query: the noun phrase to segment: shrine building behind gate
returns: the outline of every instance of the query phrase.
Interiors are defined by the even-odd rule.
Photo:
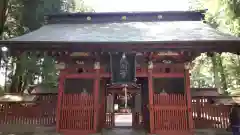
[[[57,117],[57,131],[66,134],[88,134],[100,132],[103,129],[107,129],[117,127],[115,120],[117,113],[132,113],[132,123],[130,127],[136,129],[143,129],[147,132],[152,134],[171,135],[177,134],[182,135],[193,135],[193,125],[191,105],[190,86],[190,76],[189,69],[191,65],[190,62],[201,53],[206,52],[210,55],[214,52],[238,52],[240,48],[239,43],[239,38],[233,37],[219,32],[202,22],[203,17],[203,12],[175,12],[110,13],[84,13],[51,15],[47,17],[47,22],[44,26],[37,30],[22,36],[0,42],[0,44],[9,48],[11,55],[19,56],[24,52],[35,52],[41,55],[46,55],[53,56],[57,61],[57,68],[60,69],[58,94]],[[114,109],[114,104],[118,105],[118,109]]]

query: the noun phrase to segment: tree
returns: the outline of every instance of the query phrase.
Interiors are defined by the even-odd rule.
[[[7,10],[8,0],[1,0],[0,3],[0,36],[2,40],[2,36],[4,35],[2,35],[4,30],[4,26],[6,21],[7,16],[6,16],[7,14]]]
[[[3,31],[4,39],[10,38],[21,35],[39,28],[44,24],[44,16],[48,14],[54,14],[64,12],[93,11],[89,8],[85,8],[83,2],[80,8],[75,2],[75,0],[14,0],[9,0],[6,11],[8,11],[6,15],[5,28]],[[8,74],[9,92],[14,92],[12,93],[23,92],[30,84],[42,83],[51,87],[56,87],[57,84],[58,72],[55,68],[55,62],[54,58],[48,56],[42,55],[38,52],[25,52],[20,55],[10,56],[9,57],[10,60],[3,64],[9,67],[9,71],[12,71]],[[78,9],[78,11],[75,10]]]
[[[240,1],[238,0],[209,0],[211,1],[203,0],[192,0],[190,8],[193,9],[208,9],[206,15],[205,13],[205,18],[206,22],[220,31],[236,36],[240,36]],[[211,66],[203,64],[201,65],[196,65],[201,67],[197,67],[199,68],[211,68],[213,73],[215,86],[217,85],[219,89],[220,88],[224,91],[219,91],[222,93],[228,91],[230,94],[235,93],[233,94],[239,93],[240,95],[240,80],[239,82],[240,74],[240,67],[239,54],[225,53],[214,53],[211,57],[212,68]],[[198,75],[202,74],[199,71]],[[207,76],[206,76],[202,78],[207,78]]]

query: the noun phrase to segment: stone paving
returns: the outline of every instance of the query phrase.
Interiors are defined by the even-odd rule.
[[[38,127],[31,125],[18,125],[12,124],[10,125],[0,125],[0,135],[60,135],[54,131],[56,131],[55,127]]]
[[[60,134],[55,132],[55,127],[35,127],[32,125],[12,125],[10,126],[0,125],[0,135],[62,135]],[[134,130],[130,128],[115,128],[113,129],[104,129],[102,133],[94,134],[92,135],[148,135],[142,130]],[[195,135],[232,135],[232,133],[228,132],[225,131],[227,130],[221,130],[207,129],[204,129],[200,130],[195,130]],[[123,116],[128,120],[129,120],[130,116]],[[122,121],[117,121],[120,122]]]
[[[140,130],[127,129],[121,128],[123,129],[119,128],[115,128],[117,129],[105,130],[104,130],[102,134],[105,135],[146,135],[146,133],[145,132]]]
[[[105,130],[101,133],[93,134],[91,135],[148,135],[148,134],[142,131],[137,131],[130,129],[114,129],[110,130]],[[0,132],[0,135],[61,135],[61,134],[54,132],[24,132],[20,133],[6,132]],[[193,134],[195,135],[232,135],[232,133],[228,132],[199,132],[197,133]]]

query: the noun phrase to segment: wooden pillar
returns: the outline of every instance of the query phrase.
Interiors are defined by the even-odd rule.
[[[101,115],[100,114],[101,120],[100,124],[100,129],[104,128],[106,123],[105,124],[106,120],[106,114],[105,110],[106,112],[105,108],[106,96],[106,80],[102,80],[104,81],[101,81],[100,82],[101,90],[100,88],[101,92],[101,99],[102,97],[101,102],[101,109],[100,113]],[[101,83],[102,82],[102,85]]]
[[[94,89],[93,93],[94,97],[94,131],[97,132],[99,124],[99,116],[98,118],[99,114],[99,97],[100,81],[100,62],[95,62],[94,65],[95,72],[94,85]]]
[[[192,101],[190,87],[190,75],[189,71],[190,65],[189,63],[185,63],[184,68],[185,68],[184,72],[185,70],[185,91],[187,98],[187,109],[189,120],[188,118],[189,128],[190,132],[193,132],[193,121],[192,110],[191,105],[192,107]]]
[[[113,100],[112,103],[112,107],[111,118],[112,122],[111,120],[112,123],[111,124],[113,128],[115,125],[115,118],[114,107],[115,101],[115,97],[117,94],[114,90],[112,93]]]
[[[149,61],[148,66],[148,84],[149,100],[149,107],[150,123],[150,133],[154,133],[154,117],[153,113],[154,115],[153,100],[154,93],[153,88],[153,78],[152,74],[153,70],[153,65],[152,61]]]
[[[136,108],[135,97],[135,93],[131,93],[132,96],[131,103],[133,107],[131,108],[132,116],[132,127],[135,128],[136,126]]]
[[[62,99],[63,94],[64,90],[64,84],[65,76],[65,72],[64,70],[60,70],[59,80],[58,91],[58,99],[57,106],[56,121],[56,131],[59,132],[60,130],[60,123],[61,123],[60,119],[61,115]]]

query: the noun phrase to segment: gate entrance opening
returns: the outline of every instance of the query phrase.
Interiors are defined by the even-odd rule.
[[[137,126],[136,121],[136,113],[141,111],[139,107],[137,106],[141,106],[141,100],[140,95],[141,97],[141,91],[140,87],[136,86],[130,86],[126,87],[120,86],[112,86],[107,88],[107,92],[108,96],[106,101],[107,105],[107,112],[112,113],[113,116],[112,127],[135,127]]]

